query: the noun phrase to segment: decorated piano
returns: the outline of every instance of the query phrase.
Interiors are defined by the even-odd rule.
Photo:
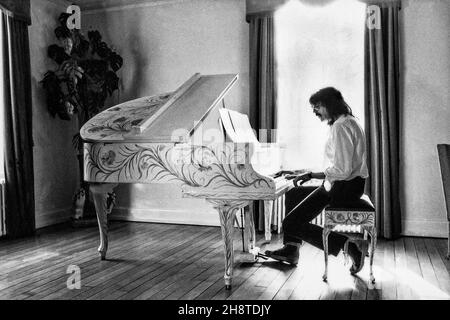
[[[174,183],[179,185],[183,196],[205,199],[217,210],[220,219],[225,256],[225,285],[227,289],[231,288],[234,259],[233,241],[234,219],[236,211],[246,206],[253,200],[265,200],[270,205],[288,190],[292,184],[276,172],[280,172],[280,150],[276,145],[259,143],[251,129],[246,116],[226,109],[224,99],[226,95],[239,78],[236,74],[203,75],[195,74],[174,92],[140,98],[114,106],[95,116],[81,128],[80,133],[84,143],[84,179],[89,183],[96,210],[100,234],[100,245],[98,250],[103,261],[106,256],[108,245],[108,213],[112,210],[110,196],[117,185],[123,183]],[[244,241],[248,259],[255,262],[259,249],[255,245],[255,228],[252,214],[246,214]],[[206,140],[203,124],[209,118],[218,130],[210,131]],[[270,213],[266,225],[270,220]]]

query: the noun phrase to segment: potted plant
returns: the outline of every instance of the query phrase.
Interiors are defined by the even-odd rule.
[[[59,24],[54,30],[56,38],[59,43],[48,46],[47,55],[56,63],[57,69],[46,72],[42,81],[43,86],[46,92],[47,109],[53,117],[57,116],[63,120],[71,120],[76,114],[80,128],[93,116],[104,108],[105,100],[118,89],[119,79],[116,73],[123,65],[123,58],[110,48],[102,39],[100,32],[96,30],[89,31],[86,38],[79,29],[67,29],[67,20],[71,15],[67,13],[62,13],[59,17]],[[82,142],[78,131],[74,136],[72,143],[78,151],[78,157],[80,172],[80,188],[74,196],[75,218],[83,217],[83,207],[85,202],[90,203],[89,198],[88,185],[84,182],[82,177],[83,165]]]

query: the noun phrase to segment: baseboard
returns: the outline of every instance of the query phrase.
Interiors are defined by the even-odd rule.
[[[42,228],[53,225],[63,223],[69,221],[72,216],[73,216],[72,207],[68,207],[66,208],[62,208],[54,210],[42,212],[36,212],[36,229]]]
[[[403,230],[402,235],[407,236],[429,237],[444,238],[450,237],[449,236],[448,224],[447,221],[441,221],[419,220],[403,220]]]
[[[113,211],[109,217],[110,220],[118,220],[138,222],[149,222],[158,223],[179,224],[213,226],[220,226],[220,223],[218,213],[214,212],[197,212],[195,213],[191,210],[172,210],[150,209],[140,209],[117,207]],[[58,209],[50,211],[36,213],[36,229],[44,228],[50,226],[70,221],[70,220],[73,215],[72,208],[68,208]]]
[[[138,222],[147,222],[158,223],[177,224],[198,225],[211,226],[220,226],[220,223],[218,213],[212,212],[199,212],[193,213],[192,210],[176,210],[146,209],[124,208],[119,207],[114,209],[109,217],[112,220],[120,220]]]

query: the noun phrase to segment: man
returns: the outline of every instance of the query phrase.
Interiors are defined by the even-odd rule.
[[[351,110],[339,91],[331,86],[320,90],[312,95],[309,101],[316,116],[322,121],[326,121],[330,127],[330,133],[325,150],[325,157],[329,166],[322,172],[310,172],[299,175],[291,175],[286,177],[294,180],[295,188],[286,193],[286,207],[287,215],[283,222],[284,236],[283,240],[284,246],[276,251],[266,251],[266,255],[274,259],[287,262],[296,265],[299,259],[299,249],[303,240],[323,250],[322,233],[323,228],[310,222],[327,206],[345,206],[359,199],[364,193],[365,179],[369,176],[366,161],[366,148],[364,132],[361,126],[352,114]],[[353,263],[350,271],[355,274],[362,269],[367,248],[367,243],[353,241],[344,235],[333,232],[329,236],[329,252],[336,256],[344,247],[345,243],[349,240],[347,252]],[[311,179],[324,179],[322,185],[318,188],[298,186],[299,182],[303,183]]]

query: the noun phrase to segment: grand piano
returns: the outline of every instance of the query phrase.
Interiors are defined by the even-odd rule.
[[[225,256],[225,287],[231,289],[234,259],[233,234],[236,212],[254,200],[264,200],[270,205],[288,190],[292,184],[277,172],[281,170],[279,150],[276,145],[259,143],[253,133],[242,129],[248,121],[225,108],[224,98],[238,79],[238,74],[201,75],[196,73],[174,92],[139,98],[111,107],[92,118],[81,128],[80,133],[84,143],[84,180],[88,182],[95,206],[100,234],[100,245],[98,250],[103,261],[106,256],[108,245],[108,216],[112,208],[111,196],[116,186],[122,183],[174,183],[179,185],[183,196],[205,199],[219,212]],[[256,261],[259,249],[255,245],[255,228],[252,214],[245,214],[245,249],[249,260]],[[216,130],[209,129],[205,140],[205,122],[213,123]],[[244,121],[244,126],[238,124]]]

